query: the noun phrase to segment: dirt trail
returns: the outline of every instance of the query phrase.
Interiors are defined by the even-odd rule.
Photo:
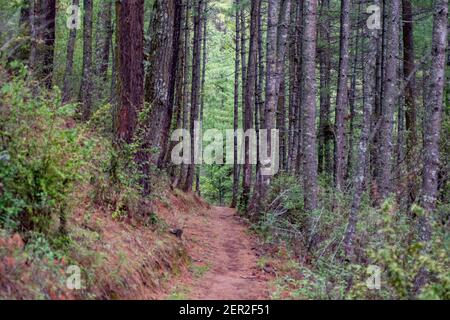
[[[193,260],[193,274],[190,280],[186,285],[189,299],[200,300],[207,299],[224,300],[269,299],[268,283],[270,277],[258,268],[254,241],[247,232],[247,228],[240,220],[233,209],[220,207],[212,207],[209,211],[188,217],[185,225],[184,236],[189,253]]]

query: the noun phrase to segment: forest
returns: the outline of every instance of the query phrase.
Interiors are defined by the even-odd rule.
[[[450,300],[450,47],[449,0],[16,0],[0,2],[0,300],[120,300],[124,299],[155,300]]]

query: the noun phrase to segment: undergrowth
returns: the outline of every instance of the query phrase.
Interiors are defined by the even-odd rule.
[[[448,220],[442,213],[446,206],[440,207],[433,216],[429,217],[433,227],[433,238],[427,250],[417,237],[417,219],[426,212],[416,205],[407,213],[401,211],[393,200],[386,201],[381,208],[373,208],[365,195],[359,215],[355,243],[355,261],[346,260],[343,251],[342,244],[351,203],[351,197],[334,194],[331,190],[321,186],[321,199],[324,199],[319,210],[310,214],[303,209],[302,190],[300,183],[294,178],[281,175],[273,182],[265,203],[265,212],[253,229],[262,236],[266,243],[279,247],[287,246],[290,253],[278,267],[280,269],[275,284],[274,298],[311,299],[450,299],[449,247]],[[412,295],[415,281],[421,267],[430,272],[429,283],[416,297]],[[374,274],[373,268],[380,271],[380,288],[368,286],[368,282]]]
[[[62,105],[59,89],[47,91],[32,84],[25,66],[18,64],[9,67],[14,71],[11,75],[0,68],[0,269],[0,298],[59,299],[113,297],[127,290],[128,282],[139,280],[126,278],[138,272],[150,278],[144,282],[158,281],[158,268],[152,265],[152,259],[165,261],[180,259],[184,254],[168,234],[157,241],[149,236],[154,233],[167,234],[168,226],[153,210],[151,201],[156,197],[163,197],[161,191],[166,179],[152,179],[152,195],[144,198],[140,184],[142,177],[134,161],[139,142],[118,148],[113,144],[112,117],[113,107],[109,104],[97,107],[88,123],[82,123],[75,119],[79,108],[77,103]],[[104,240],[105,223],[122,232],[131,232],[132,227],[141,230],[140,238],[136,236],[137,241],[148,241],[145,253],[133,257],[134,261],[127,261],[130,255],[135,254],[140,250],[129,252],[125,243],[121,250],[100,245]],[[71,265],[80,266],[84,283],[83,290],[73,292],[66,288],[66,268]],[[142,295],[145,289],[140,288],[133,293]],[[150,232],[148,237],[145,230]]]

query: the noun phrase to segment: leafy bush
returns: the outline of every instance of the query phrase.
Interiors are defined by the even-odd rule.
[[[55,215],[59,218],[59,227],[63,230],[68,208],[68,200],[76,182],[83,179],[82,168],[86,158],[90,157],[92,145],[80,132],[79,126],[75,126],[71,117],[75,110],[76,105],[69,105],[61,106],[59,92],[52,92],[35,97],[29,88],[24,76],[15,78],[0,84],[0,130],[1,134],[0,145],[0,224],[5,227],[23,231],[33,230],[44,233],[48,233],[58,225]]]
[[[269,190],[263,204],[264,212],[259,222],[258,229],[267,237],[272,238],[272,236],[276,236],[284,234],[294,236],[299,230],[304,229],[305,217],[302,213],[303,211],[303,195],[302,190],[298,182],[296,177],[285,175],[278,175],[272,182]]]
[[[232,192],[231,193],[233,183],[232,182],[232,178],[229,177],[232,175],[230,166],[222,165],[223,166],[215,165],[209,165],[202,168],[204,175],[200,176],[201,190],[202,196],[210,202],[215,203],[219,205],[226,205],[231,202]]]
[[[393,297],[397,299],[405,299],[414,298],[414,288],[417,276],[422,268],[428,269],[429,275],[428,283],[419,294],[419,298],[426,299],[450,299],[450,273],[448,269],[450,262],[448,248],[445,244],[446,231],[441,228],[433,217],[428,217],[432,224],[433,238],[428,247],[417,238],[415,220],[407,219],[400,213],[395,210],[395,206],[387,201],[381,211],[381,223],[379,232],[381,236],[379,242],[372,242],[367,249],[371,264],[379,266],[382,271],[383,281],[381,290],[376,294],[382,297]],[[367,296],[367,287],[361,280],[353,289],[349,296],[363,297]],[[428,214],[423,209],[417,206],[413,206],[412,211],[416,217]]]
[[[89,121],[89,126],[94,129],[99,133],[108,138],[111,138],[113,133],[113,118],[112,107],[109,103],[100,107],[94,112]]]
[[[360,211],[355,240],[355,261],[346,261],[342,252],[342,241],[346,227],[347,217],[324,209],[320,210],[319,218],[313,233],[307,226],[289,224],[288,215],[275,217],[274,213],[268,213],[260,223],[259,228],[266,225],[269,242],[278,239],[287,240],[296,254],[297,270],[296,276],[280,276],[277,281],[278,287],[289,289],[291,298],[314,299],[409,299],[413,298],[430,299],[450,299],[449,244],[447,224],[442,222],[442,207],[428,219],[432,222],[433,238],[427,249],[417,236],[417,217],[426,214],[424,210],[417,206],[412,207],[412,216],[400,212],[393,201],[389,200],[378,210],[364,204]],[[372,274],[368,271],[370,266],[377,266],[381,272],[381,288],[377,290],[368,289],[366,281]],[[414,285],[419,272],[423,268],[429,271],[428,283],[416,297],[414,293]],[[308,233],[317,235],[317,242],[307,251],[301,247],[296,239],[301,239],[300,245],[304,243]],[[347,211],[346,201],[341,201],[341,210]],[[294,232],[300,236],[296,237],[291,236]]]

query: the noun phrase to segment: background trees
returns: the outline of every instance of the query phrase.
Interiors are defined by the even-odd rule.
[[[74,0],[33,0],[16,5],[0,4],[2,18],[8,11],[10,18],[0,29],[1,64],[9,78],[25,73],[34,97],[43,96],[57,87],[62,87],[61,100],[66,109],[75,104],[74,124],[105,135],[115,146],[108,174],[114,176],[114,167],[120,162],[129,178],[144,199],[157,193],[158,185],[170,179],[170,187],[200,193],[211,202],[231,205],[262,228],[267,224],[272,235],[285,237],[304,252],[301,259],[319,262],[361,263],[377,260],[364,252],[372,246],[386,250],[385,255],[400,256],[392,247],[407,250],[419,240],[423,255],[431,255],[437,240],[448,226],[449,113],[446,74],[448,80],[448,1],[398,0],[385,1],[327,0],[294,1],[230,0],[124,0],[120,1]],[[280,139],[278,154],[281,170],[274,176],[263,176],[261,164],[253,165],[250,138],[240,142],[236,136],[230,149],[236,163],[241,155],[245,163],[202,165],[194,161],[199,142],[194,135],[196,121],[201,121],[200,130],[213,129],[279,129]],[[171,161],[171,152],[176,142],[169,140],[173,130],[182,128],[190,132],[189,164],[174,165]],[[372,229],[385,226],[388,220],[405,231],[409,239],[396,239],[395,245],[382,247],[380,237]],[[77,19],[75,12],[65,12],[69,4],[80,8],[80,27],[67,28],[67,19]],[[416,282],[418,287],[424,287],[433,266],[423,265]],[[390,213],[390,218],[380,221],[370,215],[377,210]],[[276,150],[269,142],[269,155]]]

